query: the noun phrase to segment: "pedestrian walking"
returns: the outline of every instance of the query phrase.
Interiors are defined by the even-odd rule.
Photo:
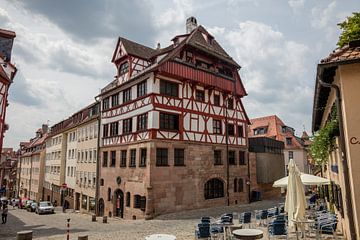
[[[2,215],[2,224],[4,224],[8,221],[7,220],[8,209],[6,204],[3,204]]]

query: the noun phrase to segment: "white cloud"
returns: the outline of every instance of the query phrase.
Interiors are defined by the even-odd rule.
[[[297,13],[304,8],[305,0],[289,0],[288,3],[291,8],[292,8],[293,12]]]
[[[312,27],[319,29],[327,27],[333,18],[334,13],[336,6],[337,5],[335,1],[333,1],[325,8],[324,8],[320,6],[314,7],[311,11],[312,15],[312,19],[311,23]]]

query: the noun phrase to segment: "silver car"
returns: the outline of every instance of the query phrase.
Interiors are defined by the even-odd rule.
[[[35,211],[37,213],[35,214],[50,213],[54,213],[54,207],[51,202],[47,201],[40,201]]]

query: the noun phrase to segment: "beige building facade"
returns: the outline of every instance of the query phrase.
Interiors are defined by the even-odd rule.
[[[360,210],[359,206],[360,198],[360,177],[359,173],[360,169],[359,159],[360,153],[360,128],[358,124],[360,121],[360,109],[358,105],[360,98],[359,92],[360,88],[360,41],[353,41],[346,46],[336,51],[321,61],[318,67],[315,90],[313,114],[313,130],[316,131],[324,127],[331,118],[333,114],[336,114],[339,120],[339,133],[334,134],[335,149],[330,154],[327,164],[326,173],[332,183],[328,190],[327,198],[330,205],[333,205],[341,224],[338,228],[343,231],[347,239],[358,239],[360,236]]]

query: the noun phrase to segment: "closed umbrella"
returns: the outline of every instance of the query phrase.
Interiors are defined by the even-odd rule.
[[[288,214],[288,222],[290,227],[294,225],[293,220],[301,220],[305,219],[305,210],[307,205],[305,197],[304,186],[301,180],[300,176],[301,174],[293,160],[294,159],[290,159],[288,167],[289,171],[286,199],[285,202],[285,210]]]
[[[303,184],[307,186],[312,185],[320,186],[325,185],[330,185],[330,180],[325,178],[324,178],[309,174],[301,173],[301,180]],[[284,177],[274,182],[273,187],[287,187],[288,181],[288,177]]]

